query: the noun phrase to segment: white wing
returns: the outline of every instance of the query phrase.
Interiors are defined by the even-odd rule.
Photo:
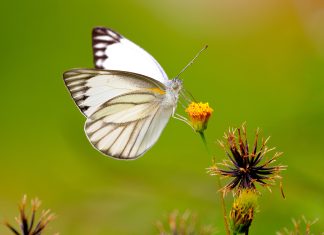
[[[159,64],[151,55],[141,48],[116,32],[110,29],[102,27],[95,27],[92,32],[92,37],[93,51],[94,61],[96,68],[102,69],[115,70],[127,71],[136,73],[144,75],[160,81],[161,83],[165,83],[168,79],[167,75]]]
[[[165,89],[164,85],[148,77],[133,73],[118,71],[96,70],[83,70],[72,70],[64,73],[64,80],[75,102],[88,119],[85,124],[85,131],[89,140],[96,149],[106,155],[121,159],[134,159],[144,154],[158,139],[172,114],[173,107],[160,105],[165,95]]]

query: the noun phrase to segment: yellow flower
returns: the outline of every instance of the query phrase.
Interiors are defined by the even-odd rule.
[[[213,111],[212,107],[211,109],[208,103],[204,103],[200,102],[199,103],[193,102],[191,102],[185,111],[189,116],[190,120],[192,126],[196,132],[202,132],[207,128],[207,124],[210,117]]]

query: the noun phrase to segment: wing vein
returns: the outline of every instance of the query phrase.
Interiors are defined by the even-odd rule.
[[[109,151],[110,149],[116,142],[125,130],[126,128],[126,126],[123,126],[123,128],[120,132],[116,138],[109,147],[106,151],[110,156]],[[119,157],[120,155],[119,153],[118,157],[116,154],[115,157],[121,158]]]
[[[146,121],[150,120],[149,121],[149,123],[148,127],[145,132],[144,136],[143,136],[140,144],[139,144],[137,149],[136,150],[135,154],[136,156],[141,145],[143,140],[144,140],[148,130],[149,130],[150,127],[156,115],[158,110],[160,109],[158,107],[155,112],[154,113],[153,115],[152,113],[152,118],[147,120]],[[137,138],[140,136],[138,135],[135,142],[134,143],[134,144],[131,149],[129,153],[131,153],[134,146],[137,141]],[[155,109],[157,106],[156,104]]]

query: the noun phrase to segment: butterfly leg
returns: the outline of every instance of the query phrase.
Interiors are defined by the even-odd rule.
[[[175,113],[173,113],[172,116],[174,118],[181,121],[186,123],[187,124],[194,130],[194,129],[190,123],[186,118],[179,114]]]
[[[191,94],[191,92],[190,94],[187,90],[186,91],[183,87],[180,92],[181,97],[183,97],[186,103],[187,101],[187,104],[189,104],[193,101],[190,99],[190,95],[193,99],[194,100],[195,100]]]

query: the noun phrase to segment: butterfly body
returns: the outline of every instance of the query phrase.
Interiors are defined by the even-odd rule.
[[[84,128],[87,137],[92,146],[105,155],[119,159],[135,159],[142,155],[155,144],[170,118],[175,112],[183,82],[177,78],[169,80],[165,72],[156,60],[144,50],[113,30],[102,27],[95,27],[92,36],[95,69],[73,69],[64,73],[64,82],[77,106],[87,119]]]
[[[179,78],[175,78],[171,80],[166,84],[166,93],[165,100],[164,102],[166,106],[169,105],[170,105],[173,107],[174,113],[177,106],[178,101],[179,97],[179,92],[181,91],[182,87],[182,80],[178,79]]]

